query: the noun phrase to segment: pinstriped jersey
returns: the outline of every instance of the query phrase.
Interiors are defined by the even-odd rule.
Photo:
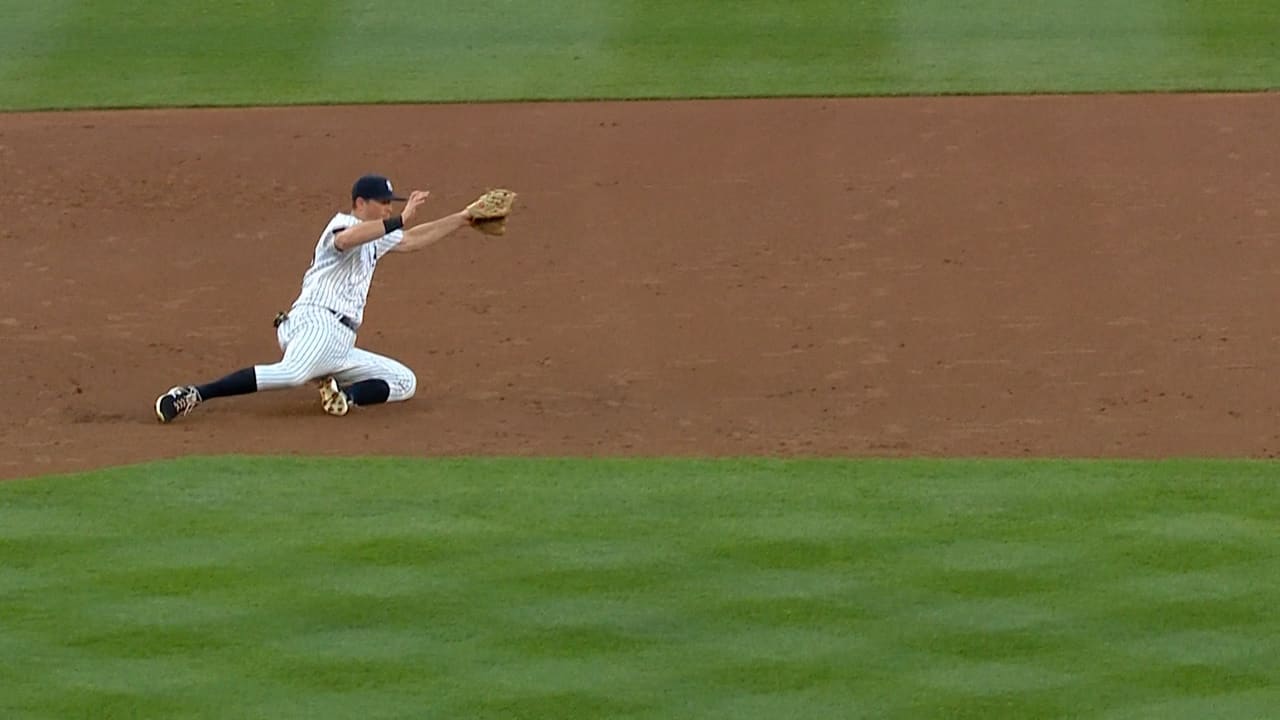
[[[335,311],[353,320],[357,325],[361,323],[373,274],[379,259],[402,241],[402,230],[396,230],[376,240],[345,251],[339,251],[334,244],[338,233],[361,222],[356,216],[339,212],[332,218],[322,233],[316,245],[313,261],[303,277],[301,291],[293,306],[316,305]]]

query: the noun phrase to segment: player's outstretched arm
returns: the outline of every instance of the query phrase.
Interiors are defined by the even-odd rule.
[[[335,248],[342,252],[378,239],[397,229],[411,225],[415,220],[429,194],[425,191],[414,191],[409,197],[405,207],[399,217],[398,227],[393,227],[387,224],[391,221],[372,220],[359,223],[344,230],[337,235],[334,240]]]
[[[471,221],[471,217],[467,211],[463,210],[411,228],[404,231],[402,241],[391,249],[396,252],[411,252],[420,250],[433,244],[461,228],[468,226]]]

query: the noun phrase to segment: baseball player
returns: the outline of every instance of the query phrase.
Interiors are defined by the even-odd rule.
[[[154,409],[159,422],[168,423],[212,399],[296,387],[318,380],[322,409],[332,415],[343,416],[353,407],[408,400],[416,393],[416,374],[399,361],[356,347],[356,340],[375,267],[388,253],[413,252],[426,248],[469,224],[488,234],[501,234],[515,194],[505,190],[491,190],[459,212],[418,224],[428,191],[412,191],[407,198],[396,196],[391,180],[381,175],[363,175],[352,185],[350,212],[337,212],[326,225],[315,246],[313,262],[303,276],[301,291],[289,310],[278,314],[275,321],[278,343],[284,356],[276,363],[249,366],[206,384],[175,386],[155,400]],[[400,213],[393,213],[394,202],[406,203]]]

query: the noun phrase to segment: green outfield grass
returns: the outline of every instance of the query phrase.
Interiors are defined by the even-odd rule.
[[[902,718],[1270,718],[1280,706],[1280,519],[1279,465],[1259,462],[713,461],[194,459],[0,484],[0,720],[384,718]],[[0,109],[531,99],[1163,90],[1254,90],[1280,87],[1280,6],[1272,0],[692,0],[519,2],[196,0],[0,0]]]
[[[177,462],[0,485],[0,718],[58,718],[727,718],[1263,718],[1280,706],[1280,540],[1276,464],[1239,462],[643,461],[476,460],[464,461],[189,459]]]
[[[1273,0],[905,0],[508,0],[481,4],[424,0],[285,0],[206,2],[202,0],[0,0],[0,107],[10,109],[139,106],[529,99],[1215,89],[1280,88],[1280,6]]]

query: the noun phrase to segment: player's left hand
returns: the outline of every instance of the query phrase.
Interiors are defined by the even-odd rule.
[[[418,215],[430,194],[430,191],[418,191],[416,190],[411,192],[402,211],[401,216],[406,226],[411,225]]]

